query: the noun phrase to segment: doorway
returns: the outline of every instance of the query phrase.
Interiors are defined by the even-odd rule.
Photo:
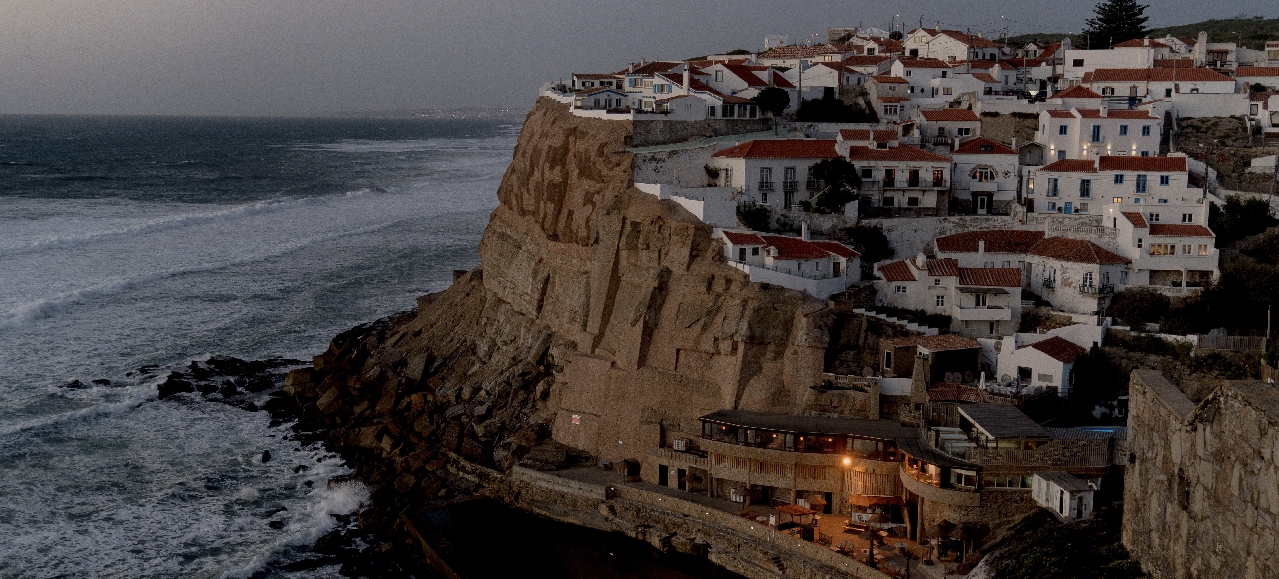
[[[666,465],[658,464],[658,486],[669,486],[668,475],[669,469]]]
[[[678,469],[677,474],[677,490],[687,490],[687,469]]]
[[[989,208],[990,197],[986,195],[977,195],[975,200],[976,202],[976,214],[983,215],[988,214]]]

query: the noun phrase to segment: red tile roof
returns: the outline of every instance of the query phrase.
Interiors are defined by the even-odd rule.
[[[1091,160],[1083,159],[1063,159],[1054,162],[1039,169],[1040,172],[1097,172],[1096,164]]]
[[[1194,60],[1191,58],[1166,58],[1164,59],[1159,59],[1154,61],[1154,67],[1159,68],[1177,68],[1181,69],[1190,68],[1194,68]]]
[[[1100,109],[1077,109],[1082,118],[1107,118],[1128,119],[1138,119],[1157,120],[1157,117],[1152,116],[1147,110],[1123,109],[1108,109],[1104,117]]]
[[[826,258],[830,256],[830,252],[802,239],[782,236],[766,236],[759,236],[766,242],[766,246],[776,250],[776,258],[791,260],[802,260]]]
[[[1279,67],[1251,67],[1241,66],[1235,72],[1236,78],[1241,77],[1279,76]]]
[[[929,276],[937,277],[950,276],[959,276],[958,260],[951,258],[944,258],[942,259],[929,259],[926,263],[926,269]]]
[[[755,140],[722,150],[714,154],[713,157],[741,158],[814,159],[822,159],[839,157],[834,148],[835,140],[799,139],[777,139],[773,140]]]
[[[880,101],[884,103],[898,103],[911,100],[910,98],[905,96],[897,97],[875,97]]]
[[[1084,348],[1059,336],[1054,336],[1026,346],[1038,350],[1059,361],[1065,363],[1070,363],[1076,360],[1080,356],[1087,352]]]
[[[810,58],[817,55],[840,53],[840,50],[827,45],[815,46],[790,45],[774,47],[765,52],[759,54],[759,58],[776,59],[803,58]]]
[[[939,59],[931,58],[917,58],[907,57],[899,59],[903,66],[909,68],[941,68],[950,69],[951,65]]]
[[[1067,98],[1074,99],[1102,99],[1101,95],[1082,85],[1076,85],[1063,90],[1051,95],[1051,99]]]
[[[996,61],[984,60],[967,60],[965,61],[957,61],[956,66],[962,66],[968,69],[991,70],[998,64]]]
[[[1186,157],[1151,157],[1129,156],[1102,156],[1099,160],[1099,171],[1139,171],[1162,172],[1187,172]]]
[[[948,122],[957,121],[980,122],[980,118],[972,110],[947,108],[948,109],[930,110],[921,110],[920,113],[926,121],[933,122]]]
[[[584,80],[594,80],[613,79],[617,78],[617,75],[611,74],[582,73],[581,73],[573,73],[572,77]]]
[[[1191,224],[1160,224],[1156,223],[1150,225],[1150,236],[1201,237],[1215,237],[1212,231],[1203,225]]]
[[[865,55],[854,55],[846,57],[843,61],[845,65],[852,66],[873,66],[890,59],[891,57],[887,56],[875,55],[863,56]]]
[[[982,82],[987,83],[999,83],[1000,81],[987,73],[974,73],[970,76]]]
[[[1131,263],[1129,259],[1114,253],[1090,241],[1058,237],[1051,237],[1038,242],[1029,250],[1030,254],[1076,263],[1084,263],[1106,265]]]
[[[1190,82],[1233,81],[1233,79],[1210,69],[1202,68],[1185,69],[1181,68],[1100,68],[1092,72],[1085,74],[1082,82],[1086,84],[1098,82],[1171,82],[1175,81]]]
[[[956,155],[965,154],[984,154],[1007,155],[1018,155],[1016,151],[1007,146],[992,140],[982,137],[977,137],[964,142],[952,153]]]
[[[901,145],[885,149],[876,149],[860,146],[850,147],[848,158],[851,161],[901,161],[950,162],[950,158],[907,145]]]
[[[1047,110],[1046,113],[1052,118],[1075,118],[1075,113],[1071,110]]]
[[[998,48],[1002,46],[988,39],[974,35],[970,35],[958,30],[941,30],[940,33],[965,43],[971,47],[982,48]]]
[[[725,64],[720,65],[745,82],[752,88],[763,88],[769,86],[760,76],[756,75],[752,68],[745,65]]]
[[[883,277],[886,281],[894,282],[917,281],[913,274],[911,266],[904,260],[899,260],[882,265],[878,269],[879,275]]]
[[[735,232],[726,230],[722,232],[723,237],[733,245],[757,245],[762,246],[766,244],[764,240],[757,234],[752,232]]]
[[[1170,48],[1167,44],[1147,38],[1141,38],[1139,39],[1133,39],[1112,45],[1112,48],[1147,47],[1162,48]]]
[[[889,343],[896,347],[915,346],[934,352],[981,348],[980,343],[973,339],[954,334],[940,334],[928,336],[913,336],[887,339]]]
[[[904,78],[885,74],[880,75],[876,75],[871,77],[871,79],[879,83],[909,83]]]
[[[979,242],[984,240],[985,251],[992,253],[1024,253],[1037,243],[1044,239],[1045,233],[1041,231],[1011,230],[980,230],[953,234],[936,238],[935,243],[939,252],[956,253],[966,252],[973,253],[978,251]]]
[[[864,141],[869,142],[871,139],[871,129],[841,129],[838,134],[839,140],[848,141]],[[874,140],[877,142],[886,142],[899,140],[898,134],[893,130],[874,129]]]
[[[858,252],[840,243],[832,241],[814,241],[809,242],[831,253],[846,259],[850,259],[856,256],[861,256]]]
[[[773,85],[782,88],[796,88],[796,86],[787,79],[779,72],[774,72],[771,76]]]
[[[1021,269],[1017,268],[959,268],[959,284],[967,286],[1008,287],[1022,287]]]
[[[1148,228],[1149,226],[1143,215],[1138,212],[1120,212],[1135,228]]]

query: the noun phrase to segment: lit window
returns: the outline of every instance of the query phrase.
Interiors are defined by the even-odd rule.
[[[1119,204],[1123,203],[1123,197],[1114,197],[1111,202],[1115,204]]]
[[[1204,244],[1200,244],[1199,246],[1198,244],[1198,255],[1208,255],[1208,245]]]

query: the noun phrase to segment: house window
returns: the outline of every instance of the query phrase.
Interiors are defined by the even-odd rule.
[[[1027,179],[1027,195],[1034,195],[1034,179],[1035,178],[1031,177]]]
[[[1123,203],[1123,197],[1114,197],[1111,202],[1115,204],[1119,204]]]
[[[1072,62],[1072,66],[1075,67],[1083,67],[1084,65],[1084,59],[1073,59]]]
[[[760,248],[758,247],[753,247],[751,250],[751,255],[754,256],[758,256],[760,252]]]
[[[1114,87],[1103,87],[1101,93],[1103,96],[1107,96],[1114,95],[1115,91]]]
[[[911,77],[912,75],[912,71],[910,70],[905,70],[904,72],[904,76],[907,77]]]
[[[1143,240],[1142,238],[1138,238],[1136,247],[1138,248],[1142,248],[1143,246]]]
[[[895,115],[899,114],[899,105],[884,105],[884,115]]]
[[[896,285],[894,289],[895,293],[899,294],[903,294],[907,293],[907,286],[903,285]]]
[[[961,127],[956,129],[956,135],[963,137],[967,136],[971,136],[972,132],[972,129],[968,127]],[[951,89],[947,89],[948,92]],[[945,93],[949,95],[949,92]]]
[[[973,172],[974,181],[981,183],[993,182],[995,178],[993,169],[985,167],[978,167]]]
[[[883,369],[891,369],[892,365],[892,351],[890,350],[884,352]]]
[[[1101,125],[1092,125],[1091,141],[1095,143],[1101,141]]]
[[[1051,212],[1055,212],[1057,209],[1057,203],[1055,202],[1048,202],[1047,205],[1047,211]]]
[[[1136,176],[1135,191],[1137,193],[1147,193],[1147,175],[1142,175],[1140,174]]]
[[[1142,130],[1141,136],[1146,137],[1152,136],[1151,135],[1152,128],[1151,125],[1143,125]]]
[[[759,189],[764,190],[769,190],[773,189],[773,183],[771,177],[771,167],[760,167]]]
[[[1140,152],[1140,156],[1145,157],[1149,157],[1150,155],[1150,151],[1144,150]]]
[[[723,80],[723,71],[721,70],[717,70],[714,74],[714,78],[715,82],[722,82]]]
[[[943,90],[943,95],[952,95],[954,90],[950,87],[944,87]]]
[[[1082,179],[1079,184],[1079,198],[1091,198],[1091,179]]]
[[[1046,195],[1049,197],[1057,197],[1059,193],[1058,184],[1058,178],[1048,178],[1047,180],[1048,190]]]
[[[1259,105],[1256,103],[1252,103],[1250,106],[1250,110],[1249,114],[1252,116],[1257,116],[1259,112]]]
[[[1151,244],[1149,250],[1149,254],[1153,256],[1158,255],[1175,255],[1176,251],[1176,244]]]
[[[712,105],[707,107],[709,108],[707,113],[708,117],[716,117],[717,107]]]
[[[1086,287],[1090,287],[1094,286],[1094,279],[1093,272],[1084,272],[1082,280],[1082,285]]]
[[[1068,125],[1059,125],[1059,130],[1058,134],[1063,136],[1068,134]]]
[[[1182,254],[1185,255],[1190,255],[1192,252],[1192,246],[1188,244],[1183,244],[1182,247]]]
[[[1208,255],[1208,245],[1204,244],[1200,244],[1198,247],[1198,255]]]
[[[895,206],[895,197],[885,196],[883,200],[883,207],[891,207]]]
[[[732,168],[722,168],[723,176],[723,187],[732,187]]]
[[[1156,223],[1160,221],[1160,214],[1156,213],[1148,213],[1148,218],[1150,222],[1154,222]]]
[[[1119,128],[1119,135],[1122,136],[1126,136],[1129,134],[1128,129],[1128,125],[1120,125]]]
[[[1159,182],[1160,186],[1170,186],[1170,175],[1159,175]]]
[[[1181,216],[1181,223],[1193,223],[1194,219],[1194,215],[1191,213],[1183,213]]]
[[[1082,202],[1078,204],[1076,211],[1080,213],[1085,213],[1089,211],[1089,203]]]
[[[1057,153],[1057,160],[1061,160],[1065,159],[1066,154],[1066,150],[1059,150]]]
[[[909,56],[914,57],[918,57],[919,55],[919,50],[917,49],[910,49],[909,52]]]
[[[1115,174],[1112,182],[1116,185],[1120,185],[1124,184],[1125,179],[1123,174]]]
[[[935,298],[935,307],[945,307],[945,295],[936,295]]]
[[[912,207],[916,207],[920,205],[920,201],[919,197],[907,197],[907,206]]]
[[[934,278],[934,286],[940,286],[941,284],[941,279],[939,278]]]
[[[1173,89],[1169,88],[1168,88],[1166,89],[1165,90],[1165,98],[1170,98],[1172,97]]]
[[[873,176],[873,170],[870,168],[862,168],[860,176],[863,179],[871,179]]]

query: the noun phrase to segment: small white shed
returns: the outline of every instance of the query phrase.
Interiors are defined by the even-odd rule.
[[[1032,495],[1037,504],[1050,510],[1061,519],[1067,522],[1091,519],[1093,504],[1094,485],[1062,471],[1034,472],[1032,488]]]

